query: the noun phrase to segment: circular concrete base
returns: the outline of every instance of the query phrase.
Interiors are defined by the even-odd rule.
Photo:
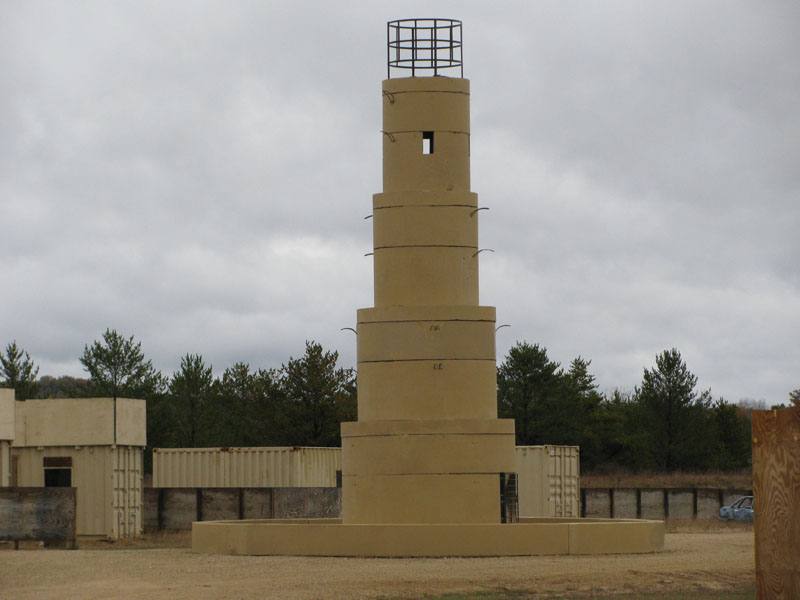
[[[407,557],[488,556],[645,553],[657,552],[664,548],[664,522],[643,520],[524,518],[517,523],[507,524],[343,524],[337,519],[213,521],[192,523],[192,549],[197,552],[242,555],[346,556],[353,557]]]

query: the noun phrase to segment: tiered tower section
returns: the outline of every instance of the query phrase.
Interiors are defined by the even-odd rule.
[[[478,265],[478,199],[470,190],[470,155],[469,80],[437,76],[388,79],[383,82],[383,192],[373,197],[374,273],[374,307],[358,310],[358,422],[343,423],[343,523],[500,523],[500,473],[514,472],[514,421],[496,419],[495,307],[479,306]]]

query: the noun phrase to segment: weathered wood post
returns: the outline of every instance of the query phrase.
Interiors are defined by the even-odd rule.
[[[755,547],[757,594],[758,600],[787,600],[800,598],[800,409],[753,411],[753,465],[755,528]]]

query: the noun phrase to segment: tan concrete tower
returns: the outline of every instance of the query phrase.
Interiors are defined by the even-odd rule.
[[[495,308],[479,306],[478,198],[470,189],[470,136],[469,81],[460,77],[460,22],[441,20],[396,21],[389,24],[389,77],[382,84],[383,118],[383,192],[373,196],[374,278],[374,307],[358,310],[358,422],[343,424],[343,523],[500,523],[500,474],[514,471],[514,420],[497,420],[495,345]],[[393,67],[405,67],[412,77],[391,78]],[[417,51],[407,62],[401,62],[412,41]],[[455,70],[456,77],[441,76]]]
[[[382,85],[383,119],[383,191],[373,196],[374,307],[357,311],[358,422],[342,423],[342,519],[262,519],[192,523],[192,546],[195,551],[241,554],[341,556],[485,556],[654,552],[664,547],[664,523],[639,520],[516,518],[501,503],[501,483],[515,468],[514,421],[496,418],[495,308],[479,305],[478,198],[470,189],[470,150],[469,81],[463,78],[461,22],[447,19],[410,19],[390,22],[387,27],[388,76]]]

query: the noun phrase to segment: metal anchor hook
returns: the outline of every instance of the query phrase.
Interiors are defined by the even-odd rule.
[[[488,251],[494,253],[495,251],[494,249],[488,248],[483,248],[485,249],[480,249],[476,251],[476,252],[472,254],[472,257],[474,257],[483,252]]]
[[[480,207],[475,209],[470,212],[470,217],[474,216],[478,211],[489,210],[489,207]]]
[[[344,331],[347,330],[351,331],[355,334],[358,335],[358,333],[355,328],[349,327],[344,327],[340,329],[340,331]]]
[[[382,133],[388,137],[393,144],[396,141],[394,135],[390,132],[383,130],[382,129]]]
[[[495,332],[496,332],[503,328],[509,327],[509,328],[511,327],[510,324],[503,324],[495,328]]]
[[[395,98],[394,94],[386,90],[382,90],[382,95],[387,98],[390,104],[394,104],[395,102]]]

